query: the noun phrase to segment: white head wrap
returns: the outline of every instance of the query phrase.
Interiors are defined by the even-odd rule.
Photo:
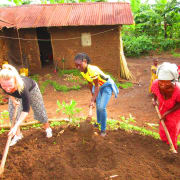
[[[176,64],[168,63],[170,62],[166,62],[162,63],[162,64],[158,66],[157,72],[158,80],[166,80],[177,81],[178,79],[179,74],[178,73],[178,68]]]

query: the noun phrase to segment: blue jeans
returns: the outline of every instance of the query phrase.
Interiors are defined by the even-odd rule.
[[[96,99],[96,106],[97,118],[97,122],[101,124],[101,132],[106,130],[106,126],[107,116],[106,107],[112,95],[112,91],[113,91],[111,86],[106,86],[101,88],[100,89],[98,95]]]

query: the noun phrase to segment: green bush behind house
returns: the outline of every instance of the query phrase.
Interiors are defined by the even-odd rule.
[[[178,39],[172,39],[168,38],[166,39],[163,37],[154,38],[154,37],[144,35],[136,37],[137,36],[130,36],[124,35],[123,38],[124,48],[125,56],[130,57],[137,57],[148,53],[153,50],[156,51],[167,51],[174,50],[178,48],[180,48],[180,40]]]
[[[139,56],[143,54],[147,54],[149,51],[154,50],[153,43],[151,39],[152,38],[148,38],[150,37],[144,35],[136,37],[134,36],[129,36],[125,35],[124,37],[123,35],[124,51],[126,56],[132,56],[134,57]]]

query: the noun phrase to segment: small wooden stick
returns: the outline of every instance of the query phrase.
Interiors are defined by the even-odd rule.
[[[91,121],[92,120],[93,108],[91,105],[89,108],[89,112],[88,116],[86,120],[89,121]]]
[[[6,162],[7,154],[8,156],[9,147],[11,140],[13,136],[12,134],[8,136],[8,141],[7,139],[6,145],[4,150],[3,155],[1,162],[0,171],[0,175],[1,177],[4,171],[4,167]],[[15,108],[15,110],[13,118],[12,127],[14,126],[16,119],[18,109],[18,105],[16,105]]]
[[[1,162],[0,171],[0,175],[1,177],[4,171],[4,168],[7,156],[9,150],[9,146],[11,142],[11,140],[13,136],[14,135],[10,135],[9,137],[8,135],[8,140],[7,140],[3,155]]]
[[[37,124],[40,122],[38,121],[29,121],[31,122],[23,123],[22,122],[21,127],[35,125],[33,124]],[[62,119],[48,119],[49,122],[57,122],[55,121],[61,122],[61,121],[65,122],[69,122],[69,120],[64,118],[60,118]],[[0,125],[0,128],[4,128],[8,129],[11,128],[11,125]]]
[[[172,142],[172,140],[169,133],[167,128],[164,122],[165,121],[161,119],[161,115],[159,111],[158,107],[156,104],[155,108],[159,118],[163,127],[167,138],[170,146],[170,151],[174,152],[172,153],[177,153],[177,151],[176,151]]]

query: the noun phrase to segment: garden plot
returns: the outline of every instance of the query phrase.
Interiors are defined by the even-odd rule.
[[[64,129],[64,133],[59,133],[63,129],[59,127],[53,129],[54,133],[53,138],[49,139],[45,138],[45,135],[42,130],[36,129],[32,129],[23,132],[25,138],[15,146],[10,148],[7,160],[3,179],[9,180],[16,179],[20,180],[21,179],[60,179],[64,180],[77,179],[101,180],[108,179],[135,179],[139,180],[150,179],[158,179],[163,180],[176,179],[180,179],[180,174],[179,170],[180,166],[180,154],[173,154],[169,153],[167,145],[158,140],[156,140],[151,137],[143,136],[136,134],[126,132],[122,130],[112,131],[108,132],[108,136],[104,138],[94,135],[87,141],[79,134],[78,129],[66,128]],[[1,143],[0,152],[2,152],[6,142],[7,134],[3,134],[1,137]]]

